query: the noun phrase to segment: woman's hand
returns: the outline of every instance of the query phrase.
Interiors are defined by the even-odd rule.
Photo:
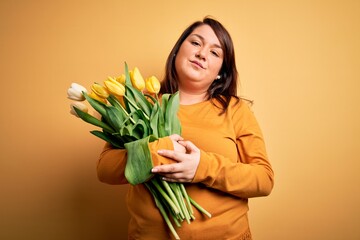
[[[185,141],[178,135],[171,135],[170,137],[173,141],[177,141],[174,144],[174,150],[159,150],[158,154],[165,157],[170,158],[176,161],[176,163],[169,164],[157,166],[152,169],[152,172],[162,175],[164,180],[172,182],[191,182],[195,175],[200,159],[200,151],[193,143],[189,141]]]
[[[179,143],[179,142],[184,140],[181,136],[177,134],[174,134],[169,136],[172,141],[174,147],[174,151],[177,152],[187,153],[186,152],[186,150],[184,146]]]

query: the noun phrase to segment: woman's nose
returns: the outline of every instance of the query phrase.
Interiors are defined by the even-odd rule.
[[[203,49],[199,49],[199,50],[196,54],[195,56],[200,59],[206,59],[206,55],[204,49],[202,48]]]

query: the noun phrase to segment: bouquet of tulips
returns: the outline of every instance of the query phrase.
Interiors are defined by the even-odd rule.
[[[152,164],[148,143],[173,134],[181,134],[181,126],[177,116],[179,101],[178,93],[172,94],[163,94],[160,101],[158,95],[160,88],[160,83],[156,77],[152,76],[144,80],[138,68],[129,71],[127,64],[125,62],[125,73],[116,78],[108,77],[104,82],[104,86],[98,83],[93,83],[90,94],[85,87],[73,82],[68,90],[68,98],[76,101],[71,104],[71,113],[86,122],[102,129],[91,131],[91,133],[109,143],[115,148],[126,149],[128,154],[125,172],[125,177],[131,185],[144,184],[152,195],[157,206],[174,237],[180,239],[172,223],[173,222],[178,228],[185,219],[189,224],[194,218],[192,205],[208,217],[212,216],[191,198],[187,193],[183,184],[166,182],[157,175],[151,174]],[[96,112],[100,114],[100,119],[89,114],[87,106],[81,102],[86,100]],[[142,92],[146,88],[146,93]]]

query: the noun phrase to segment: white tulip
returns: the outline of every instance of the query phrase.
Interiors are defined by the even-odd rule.
[[[80,101],[84,101],[85,99],[84,95],[83,97],[83,92],[87,93],[87,91],[85,87],[81,86],[81,85],[76,83],[72,83],[70,88],[69,88],[67,92],[68,98],[73,100]]]

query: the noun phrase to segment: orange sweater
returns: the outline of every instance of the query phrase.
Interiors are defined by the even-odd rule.
[[[273,172],[267,156],[261,131],[253,114],[246,103],[242,100],[234,106],[235,99],[233,99],[226,113],[220,116],[218,114],[220,110],[209,101],[202,102],[192,105],[180,105],[178,116],[182,125],[182,135],[184,139],[192,141],[201,151],[200,163],[192,183],[186,185],[188,194],[203,207],[212,214],[212,218],[205,217],[195,209],[195,220],[188,224],[184,222],[181,228],[175,228],[181,239],[212,239],[216,240],[223,239],[251,239],[247,216],[248,206],[248,198],[270,195],[273,185]],[[155,205],[151,195],[142,183],[140,185],[130,186],[127,196],[127,204],[131,217],[129,225],[129,239],[155,240],[172,238],[158,210]],[[124,170],[126,163],[126,150],[112,149],[107,143],[102,153],[101,153],[97,168],[99,180],[111,184],[126,184],[127,182],[124,176]],[[169,160],[156,154],[157,149],[173,149],[171,140],[166,137],[149,144],[151,150],[154,165],[167,164]]]

